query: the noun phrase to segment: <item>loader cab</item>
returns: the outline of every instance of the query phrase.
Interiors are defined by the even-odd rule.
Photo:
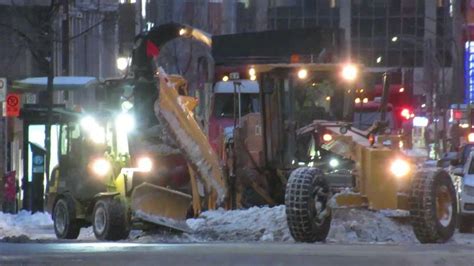
[[[120,170],[116,162],[123,162],[122,166],[127,163],[128,157],[128,146],[126,136],[121,136],[122,129],[116,125],[120,124],[113,120],[118,120],[118,116],[105,111],[100,113],[86,114],[75,113],[70,119],[59,124],[58,152],[59,164],[53,169],[50,180],[50,185],[48,191],[48,211],[52,210],[56,196],[68,193],[76,199],[80,201],[86,201],[91,199],[98,193],[107,191],[111,181],[111,177],[116,175]],[[121,126],[125,124],[122,119]]]

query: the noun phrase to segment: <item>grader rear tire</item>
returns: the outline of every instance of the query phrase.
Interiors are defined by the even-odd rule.
[[[431,172],[421,172],[417,173],[413,180],[410,198],[409,200],[412,223],[415,235],[421,243],[446,243],[453,235],[455,230],[457,215],[457,209],[456,192],[449,174],[442,170]]]
[[[331,220],[331,213],[328,205],[329,195],[329,186],[322,173],[319,169],[306,167],[294,170],[291,174],[288,181],[286,189],[285,198],[287,221],[290,232],[295,241],[300,242],[307,242],[312,243],[316,241],[325,241],[329,232]]]
[[[114,241],[128,238],[130,231],[130,219],[125,205],[119,199],[109,198],[105,198],[97,201],[94,207],[93,216],[93,230],[95,235],[98,240],[109,240]]]

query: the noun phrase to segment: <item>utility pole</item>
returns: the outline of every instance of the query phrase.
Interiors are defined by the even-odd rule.
[[[48,56],[47,57],[48,64],[47,65],[47,105],[47,122],[45,128],[45,147],[46,153],[45,164],[45,169],[46,187],[48,187],[49,183],[50,166],[51,154],[51,136],[52,114],[52,110],[54,102],[54,93],[53,89],[54,81],[54,69],[53,48],[49,48],[47,52]],[[54,32],[53,28],[54,18],[53,13],[46,26],[46,30],[48,41],[52,47],[54,39]],[[68,5],[68,0],[62,0],[63,8]],[[51,7],[55,6],[55,1],[53,0]],[[68,38],[63,40],[62,46],[65,42],[64,41],[70,39]],[[63,57],[64,55],[64,45],[63,47]],[[65,51],[68,53],[69,48]],[[69,31],[67,28],[67,34]],[[67,63],[69,60],[67,57]],[[63,71],[64,69],[64,63],[63,65]],[[64,20],[61,22],[64,23]],[[65,65],[68,67],[68,64]],[[64,27],[63,32],[64,34]]]
[[[6,172],[5,161],[6,161],[5,154],[2,150],[0,153],[0,211],[3,211],[4,190],[5,185],[4,182],[4,176]],[[0,108],[0,137],[0,143],[3,144],[5,140],[6,136],[6,134],[4,134],[6,125],[7,118],[3,116],[3,108]],[[5,145],[4,149],[8,148]],[[1,107],[1,101],[0,103],[0,107]]]
[[[454,42],[453,51],[454,55],[452,65],[453,69],[452,78],[452,87],[453,87],[451,97],[453,100],[457,100],[457,102],[463,102],[464,94],[465,94],[464,87],[463,65],[462,63],[463,55],[463,51],[462,47],[464,47],[462,42],[463,20],[461,12],[461,0],[453,0],[452,6],[453,10],[452,17],[452,29]]]
[[[62,19],[62,44],[62,61],[61,59],[62,65],[62,75],[64,76],[68,76],[69,74],[69,5],[68,0],[63,0],[62,6],[63,10]]]

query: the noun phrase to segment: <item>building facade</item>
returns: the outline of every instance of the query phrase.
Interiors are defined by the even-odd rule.
[[[415,95],[425,95],[428,99],[435,95],[449,96],[459,101],[463,100],[463,84],[459,84],[459,75],[453,74],[453,64],[460,64],[461,59],[455,51],[463,48],[455,38],[456,32],[462,30],[454,27],[454,20],[460,9],[460,1],[450,0],[246,0],[158,0],[146,6],[147,12],[143,23],[160,24],[171,21],[186,23],[200,28],[213,34],[226,34],[256,31],[315,27],[339,27],[345,30],[345,45],[347,49],[347,59],[364,65],[368,73],[373,73],[373,83],[378,83],[383,72],[389,69],[398,69],[394,82],[411,86]],[[448,104],[442,101],[438,103],[444,106]]]
[[[0,77],[7,78],[10,91],[14,90],[11,81],[32,77],[48,76],[50,62],[52,62],[54,76],[90,76],[100,79],[118,77],[122,75],[116,68],[116,61],[122,50],[132,46],[135,30],[135,5],[131,3],[124,3],[114,0],[88,0],[62,1],[58,8],[50,9],[50,0],[32,0],[18,1],[0,0]],[[30,156],[29,144],[24,145],[24,136],[25,132],[32,136],[33,127],[25,131],[23,121],[15,118],[2,118],[0,125],[0,141],[1,145],[0,168],[0,185],[4,184],[3,175],[9,171],[16,171],[17,185],[23,189],[24,180],[30,179],[23,174],[22,166],[26,156]],[[94,108],[98,106],[95,89],[72,91],[55,90],[53,94],[54,104],[63,104],[69,107],[79,106]],[[38,104],[44,106],[48,104],[46,92],[35,92],[21,91],[21,104]],[[34,126],[35,143],[44,147],[44,125]],[[3,189],[0,189],[0,208],[3,200]],[[23,194],[19,193],[20,201]]]

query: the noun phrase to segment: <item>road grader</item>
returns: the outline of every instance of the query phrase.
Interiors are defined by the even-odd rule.
[[[203,39],[203,34],[184,25],[170,24],[153,29],[150,33],[138,39],[132,65],[135,74],[133,115],[144,124],[131,142],[130,158],[104,175],[108,182],[102,190],[81,198],[71,193],[70,187],[61,181],[61,167],[57,171],[58,186],[54,197],[49,197],[58,238],[76,238],[80,227],[92,224],[98,239],[115,240],[127,237],[131,226],[144,222],[157,224],[185,231],[185,217],[198,216],[201,211],[222,207],[229,209],[252,205],[270,205],[285,204],[288,226],[294,239],[300,242],[325,241],[331,225],[331,201],[341,207],[366,207],[374,210],[391,209],[409,210],[416,238],[423,243],[441,243],[450,239],[454,232],[457,208],[455,192],[449,173],[439,169],[421,169],[399,149],[400,136],[386,135],[383,111],[380,120],[366,131],[357,130],[348,123],[317,120],[307,125],[298,124],[302,109],[296,109],[294,84],[298,70],[303,69],[309,72],[340,70],[340,64],[270,64],[254,66],[260,86],[260,112],[237,117],[234,127],[222,129],[221,145],[217,153],[213,150],[193,113],[196,102],[194,98],[186,95],[186,82],[182,77],[169,75],[154,62],[161,48],[168,40],[188,35]],[[171,186],[166,174],[153,168],[163,159],[148,149],[135,149],[139,147],[153,147],[157,138],[165,135],[172,139],[171,147],[178,149],[183,162],[184,168],[189,181],[184,188]],[[143,151],[148,151],[148,160],[139,162]],[[346,187],[352,187],[352,193],[344,193]]]

